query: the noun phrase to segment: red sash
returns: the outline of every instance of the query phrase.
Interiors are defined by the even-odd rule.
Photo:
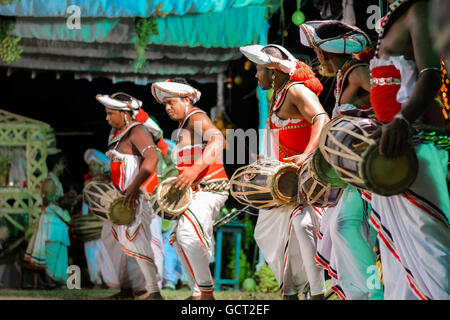
[[[386,122],[392,121],[394,117],[401,109],[401,104],[397,102],[397,94],[401,86],[398,84],[387,84],[383,85],[378,85],[372,86],[370,93],[370,102],[376,117],[379,121]],[[386,65],[373,68],[371,72],[372,74],[372,78],[386,78],[401,79],[400,71],[393,65]]]

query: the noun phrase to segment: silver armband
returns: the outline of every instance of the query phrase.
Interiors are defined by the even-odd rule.
[[[419,77],[424,73],[428,71],[435,71],[441,73],[441,72],[440,68],[434,67],[429,67],[422,69],[419,73],[418,77]]]
[[[154,145],[149,145],[142,149],[142,151],[140,152],[142,156],[144,155],[145,151],[146,151],[151,148],[155,148],[156,150],[157,146],[153,144]]]
[[[313,124],[317,116],[322,115],[329,115],[325,112],[321,112],[319,113],[318,113],[312,117],[311,123]]]

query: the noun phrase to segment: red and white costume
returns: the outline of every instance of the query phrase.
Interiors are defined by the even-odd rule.
[[[158,270],[155,264],[155,256],[152,246],[154,246],[154,239],[159,239],[162,244],[162,236],[159,229],[159,237],[152,235],[151,229],[153,210],[151,203],[145,198],[144,194],[140,194],[134,221],[126,226],[113,224],[108,222],[104,224],[102,231],[102,239],[117,272],[120,288],[126,288],[131,286],[135,288],[139,286],[139,278],[143,276],[145,280],[145,286],[148,293],[159,292],[163,270]],[[119,132],[112,128],[108,141],[109,151],[105,154],[110,160],[110,166],[112,183],[120,190],[124,192],[137,176],[143,157],[132,154],[123,154],[116,149],[122,139],[134,126],[142,125],[157,141],[162,135],[162,131],[149,117],[142,109],[142,102],[124,93],[116,93],[112,95],[97,95],[96,99],[106,107],[115,110],[131,112],[133,121]],[[153,172],[141,186],[140,189],[151,195],[158,184],[157,173]],[[118,242],[125,254],[135,258],[142,274],[140,275],[133,266],[129,264],[122,254],[117,254]],[[158,251],[159,260],[163,259],[163,255]],[[129,98],[124,100],[118,96]],[[157,265],[163,265],[162,261]],[[148,148],[157,146],[148,146]]]
[[[213,192],[202,190],[202,185],[211,183],[215,180],[229,180],[220,159],[216,159],[214,163],[209,164],[198,176],[193,183],[193,197],[190,205],[177,221],[172,230],[170,241],[180,259],[184,271],[187,276],[191,290],[191,296],[198,297],[201,293],[212,294],[214,287],[214,281],[209,267],[214,249],[213,230],[213,224],[218,214],[228,197],[228,191],[217,191]],[[193,108],[189,113],[185,114],[184,120],[179,126],[178,136],[174,139],[177,143],[175,151],[177,167],[190,167],[203,155],[206,144],[203,140],[198,143],[194,140],[194,145],[189,144],[184,145],[178,140],[186,123],[193,114],[205,112],[198,108]],[[200,91],[188,85],[169,81],[157,82],[152,84],[152,94],[159,103],[163,104],[166,97],[189,97],[194,105],[198,101],[201,95]]]
[[[209,268],[211,257],[214,251],[213,226],[215,220],[221,208],[224,204],[228,197],[228,191],[213,192],[209,192],[202,190],[201,185],[193,188],[194,193],[191,204],[174,226],[171,236],[171,244],[175,249],[179,257],[185,273],[188,279],[192,296],[197,296],[203,293],[212,293],[214,286],[214,280]],[[197,159],[202,156],[206,144],[202,144],[182,146],[177,143],[176,154],[176,159],[177,167],[187,167],[192,166]],[[202,171],[193,183],[195,184],[202,179],[202,183],[207,183],[216,179],[228,179],[227,175],[221,162],[214,162]],[[185,118],[185,124],[191,115],[197,113],[203,113],[205,112],[195,107]]]
[[[325,294],[325,281],[323,269],[315,265],[316,236],[323,210],[312,206],[288,206],[284,205],[270,210],[260,210],[254,234],[256,242],[269,266],[274,274],[283,295],[294,295],[304,291],[307,284],[309,283],[311,295]],[[273,95],[270,105],[269,123],[266,127],[264,135],[264,150],[265,158],[269,160],[274,159],[281,161],[287,157],[303,153],[310,140],[312,125],[304,119],[281,119],[277,116],[276,112],[283,104],[289,89],[294,86],[303,85],[318,94],[322,91],[323,87],[308,66],[294,58],[287,50],[282,47],[274,45],[267,45],[277,47],[288,56],[289,60],[280,60],[265,53],[261,54],[262,46],[254,45],[240,48],[241,52],[250,60],[267,68],[282,70],[291,75],[289,82]]]
[[[135,257],[138,264],[145,278],[148,293],[159,292],[158,281],[160,281],[155,263],[154,253],[152,247],[152,235],[150,227],[153,210],[150,201],[146,200],[142,193],[139,198],[139,204],[136,210],[135,220],[128,226],[112,224],[110,231],[113,236],[121,245],[122,249],[127,255]],[[125,191],[135,178],[138,173],[142,157],[131,154],[125,154],[121,153],[114,148],[109,150],[106,154],[110,159],[111,176],[113,184],[122,191]],[[156,172],[153,172],[143,185],[148,193],[152,194],[158,183]],[[117,269],[123,268],[123,264],[120,260],[117,263]],[[119,144],[120,138],[115,141],[110,138],[110,145],[113,143]],[[139,123],[132,123],[126,130],[128,130]],[[125,270],[117,270],[120,277]],[[112,137],[114,139],[114,132]]]

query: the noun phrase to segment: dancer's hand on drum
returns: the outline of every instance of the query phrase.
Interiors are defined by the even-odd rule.
[[[300,154],[293,156],[284,158],[284,161],[287,162],[291,162],[295,164],[299,167],[301,167],[304,162],[305,162],[308,157],[308,155],[304,154]]]
[[[378,141],[379,145],[379,150],[380,154],[385,156],[389,158],[395,158],[403,155],[406,151],[407,146],[410,136],[409,128],[405,121],[399,119],[395,119],[391,122],[383,125],[376,130],[370,137]]]
[[[179,175],[175,181],[174,187],[179,189],[180,190],[190,187],[197,177],[199,173],[195,171],[192,167],[176,167],[179,171]]]

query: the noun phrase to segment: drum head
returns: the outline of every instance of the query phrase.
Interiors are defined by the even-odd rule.
[[[379,154],[378,149],[378,143],[370,148],[365,156],[365,161],[363,161],[362,174],[367,183],[367,189],[383,196],[389,196],[405,192],[412,184],[416,178],[418,170],[418,160],[413,146],[409,146],[405,155],[392,159],[387,158]]]
[[[319,149],[313,154],[311,162],[312,168],[315,174],[317,179],[320,180],[324,184],[330,185],[332,187],[345,187],[347,183],[345,181],[341,180],[339,176],[336,172],[334,168],[327,162],[320,151]]]
[[[115,199],[112,203],[109,208],[109,213],[110,219],[114,224],[119,225],[128,225],[132,222],[134,221],[136,213],[134,209],[130,208],[124,204],[125,197],[120,197]]]
[[[160,214],[163,218],[171,220],[177,218],[186,211],[189,206],[191,202],[192,196],[192,192],[191,188],[187,188],[182,190],[173,187],[174,182],[177,177],[170,177],[161,182],[158,186],[156,193],[156,201],[160,211]]]
[[[274,177],[274,187],[273,189],[274,193],[274,197],[278,199],[282,202],[289,203],[296,202],[298,194],[298,175],[297,173],[298,167],[289,165],[280,169]]]
[[[326,207],[335,205],[342,194],[342,188],[335,187],[331,187],[330,184],[325,183],[318,179],[316,174],[313,169],[314,163],[314,157],[312,154],[304,163],[301,168],[299,175],[299,182],[298,187],[299,191],[298,198],[298,202],[305,203],[318,207]]]

